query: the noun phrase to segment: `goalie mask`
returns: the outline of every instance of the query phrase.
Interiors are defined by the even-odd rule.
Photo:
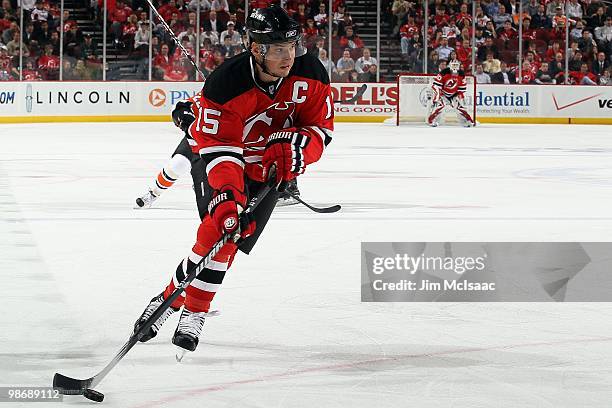
[[[453,60],[451,61],[450,61],[449,65],[448,65],[452,73],[454,74],[458,73],[459,70],[461,65],[459,61],[457,60]]]
[[[289,16],[285,10],[275,5],[265,8],[255,9],[251,12],[246,21],[246,46],[250,51],[250,46],[254,42],[259,45],[259,54],[266,60],[281,60],[289,57],[293,47],[295,47],[295,58],[306,54],[307,50],[302,41],[301,27],[296,21]]]

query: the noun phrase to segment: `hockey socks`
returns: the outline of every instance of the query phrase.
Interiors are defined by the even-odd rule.
[[[191,164],[188,158],[180,154],[176,154],[170,159],[157,176],[154,184],[150,189],[151,193],[157,197],[163,192],[173,186],[179,177],[189,171],[191,167]]]

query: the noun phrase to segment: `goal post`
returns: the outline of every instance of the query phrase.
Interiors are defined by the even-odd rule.
[[[413,74],[404,73],[397,76],[397,87],[398,91],[396,117],[396,125],[409,124],[421,124],[426,123],[430,105],[432,93],[432,87],[433,81],[436,75],[430,74]],[[465,95],[465,106],[476,122],[476,80],[474,76],[470,75],[465,76],[467,88]],[[449,112],[445,112],[443,121],[447,124],[458,124],[459,122],[455,114]]]

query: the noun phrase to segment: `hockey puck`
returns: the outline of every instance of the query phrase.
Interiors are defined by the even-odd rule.
[[[143,198],[138,198],[136,199],[136,203],[140,208],[144,207],[145,204],[143,200],[141,199]]]
[[[101,393],[92,389],[86,389],[84,393],[83,394],[84,397],[90,400],[97,402],[102,402],[105,396]]]

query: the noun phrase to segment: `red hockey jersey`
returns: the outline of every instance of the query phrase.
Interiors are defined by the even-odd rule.
[[[432,86],[441,95],[451,98],[455,96],[463,97],[463,96],[466,91],[465,73],[460,69],[457,74],[453,74],[450,68],[446,68],[437,75],[434,80]]]
[[[297,58],[288,76],[273,84],[263,84],[257,79],[254,58],[247,51],[226,61],[207,78],[201,95],[194,98],[196,118],[187,132],[196,141],[200,156],[207,162],[206,170],[210,186],[219,190],[224,184],[230,184],[242,190],[245,173],[252,180],[263,181],[263,167],[261,163],[268,136],[277,131],[288,128],[296,128],[309,139],[304,151],[304,160],[307,165],[319,159],[325,147],[331,140],[334,114],[329,77],[325,69],[318,59],[308,54]]]

